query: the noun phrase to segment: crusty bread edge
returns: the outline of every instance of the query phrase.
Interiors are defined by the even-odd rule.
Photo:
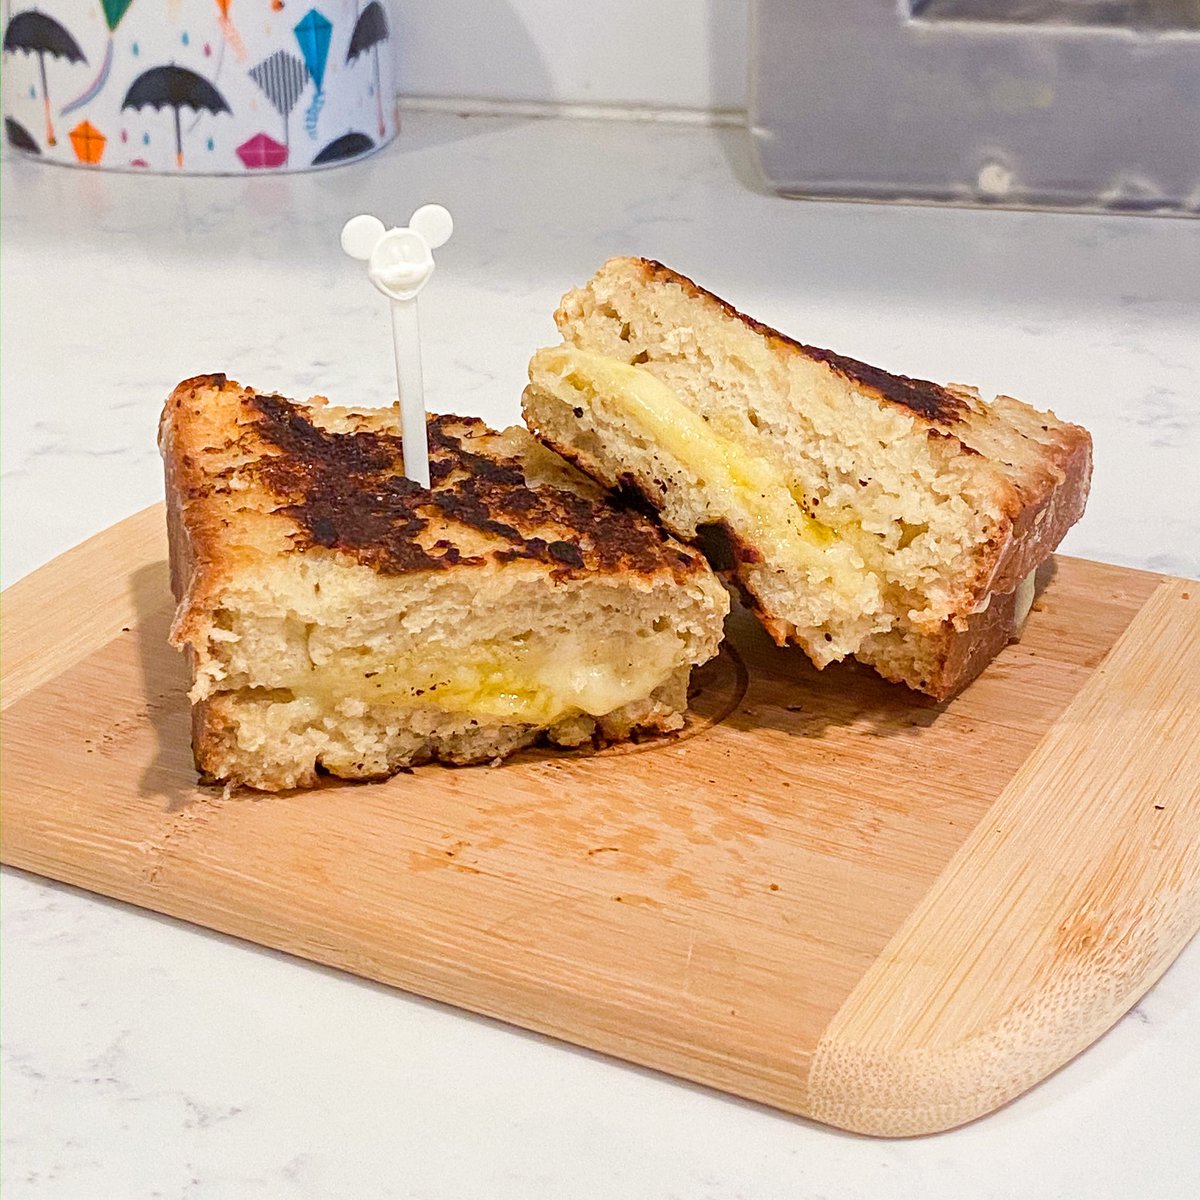
[[[935,633],[910,635],[923,643],[928,653],[937,662],[936,670],[926,670],[921,679],[915,682],[900,674],[895,674],[874,663],[868,664],[882,677],[896,683],[902,683],[940,702],[950,699],[980,675],[992,661],[1017,635],[1017,592],[993,593],[987,608],[969,617],[966,629],[960,630],[948,621]]]
[[[189,643],[199,635],[197,618],[205,609],[205,596],[211,589],[208,566],[212,560],[206,542],[203,523],[187,523],[184,514],[185,498],[199,481],[200,473],[188,449],[180,444],[180,428],[173,417],[183,400],[203,388],[223,389],[229,382],[223,373],[214,373],[190,378],[178,384],[167,399],[160,420],[158,438],[164,469],[170,584],[177,606],[169,635],[169,643],[184,650],[188,661],[189,678],[195,677],[195,652]],[[219,733],[212,728],[210,705],[206,699],[191,704],[191,742],[195,766],[202,779],[208,778],[205,762],[208,749],[217,745]]]
[[[1050,481],[1040,493],[1024,500],[1016,511],[1009,514],[1011,523],[1007,542],[998,556],[982,594],[1011,591],[1053,552],[1067,532],[1083,515],[1090,489],[1092,470],[1092,441],[1089,433],[1079,426],[1064,423],[1060,428],[1063,434],[1062,440],[1053,448],[1052,463],[1060,477],[1057,482]]]
[[[182,431],[175,415],[183,402],[201,389],[210,388],[220,391],[231,385],[224,373],[214,373],[190,378],[178,384],[167,399],[160,419],[158,441],[164,467],[171,588],[178,606],[169,637],[172,646],[182,647],[197,635],[196,620],[205,607],[206,597],[214,588],[213,572],[214,558],[206,523],[195,514],[184,514],[187,497],[196,493],[203,480],[195,455],[199,449],[181,443]]]

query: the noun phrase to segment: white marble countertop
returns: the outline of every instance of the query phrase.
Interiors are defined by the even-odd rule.
[[[341,222],[361,210],[401,224],[421,201],[446,202],[459,222],[423,302],[429,406],[514,420],[528,352],[551,338],[550,314],[560,293],[617,251],[658,256],[784,331],[902,372],[1007,391],[1090,427],[1097,442],[1092,502],[1064,551],[1174,573],[1200,575],[1200,222],[798,203],[758,191],[739,130],[663,125],[411,114],[397,144],[357,167],[306,176],[206,180],[117,176],[6,162],[3,203],[3,583],[10,583],[76,542],[157,499],[162,491],[153,428],[164,393],[181,377],[218,369],[257,387],[355,402],[388,401],[393,384],[385,305],[336,246]],[[3,1173],[5,1198],[413,1197],[834,1198],[1134,1197],[1153,1200],[1200,1195],[1200,944],[1193,944],[1129,1016],[1072,1064],[999,1113],[948,1135],[893,1143],[852,1137],[10,870],[3,877]]]

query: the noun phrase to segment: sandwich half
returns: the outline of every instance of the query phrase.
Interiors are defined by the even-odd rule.
[[[706,548],[716,566],[729,573],[776,642],[798,644],[818,667],[853,655],[889,678],[943,700],[975,676],[1019,628],[1032,600],[1033,574],[1083,512],[1090,478],[1092,445],[1086,431],[1006,396],[985,403],[975,389],[898,376],[791,339],[753,320],[658,262],[620,257],[607,262],[587,285],[566,295],[554,317],[564,342],[535,354],[522,404],[526,423],[541,441],[609,487],[636,489],[674,535]]]
[[[729,599],[700,553],[681,545],[644,517],[606,502],[602,490],[518,428],[496,433],[474,418],[430,417],[430,490],[404,477],[398,410],[335,409],[319,399],[300,405],[211,375],[182,382],[167,401],[159,431],[166,472],[172,584],[178,603],[170,640],[188,650],[193,670],[193,749],[204,780],[272,791],[314,784],[320,769],[345,778],[379,778],[426,760],[460,763],[495,760],[543,736],[562,745],[609,741],[682,725],[690,670],[717,652]]]

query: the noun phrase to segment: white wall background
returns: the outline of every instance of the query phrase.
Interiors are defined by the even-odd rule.
[[[478,100],[633,106],[673,109],[743,109],[746,101],[747,28],[749,0],[389,0],[398,54],[398,89],[404,97],[460,97]]]

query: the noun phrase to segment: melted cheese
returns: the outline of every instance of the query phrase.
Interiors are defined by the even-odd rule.
[[[1013,636],[1017,637],[1021,633],[1030,613],[1036,594],[1036,569],[1033,569],[1022,581],[1015,590],[1015,602],[1013,622]]]
[[[426,707],[498,721],[545,725],[579,714],[602,716],[649,695],[681,665],[680,645],[675,639],[664,635],[614,658],[600,661],[599,651],[563,645],[532,651],[520,646],[501,648],[491,645],[472,651],[469,647],[451,660],[428,654],[411,661],[380,662],[347,653],[286,681],[285,685],[296,697],[312,699],[331,709],[353,702],[410,709]]]
[[[539,351],[534,363],[558,377],[581,403],[622,421],[701,480],[705,490],[718,496],[717,508],[742,519],[729,520],[738,536],[760,547],[769,561],[805,572],[815,571],[849,590],[859,588],[864,564],[856,550],[839,540],[838,532],[808,516],[800,507],[797,487],[780,469],[719,432],[680,400],[673,390],[649,371],[594,352],[564,345]]]

